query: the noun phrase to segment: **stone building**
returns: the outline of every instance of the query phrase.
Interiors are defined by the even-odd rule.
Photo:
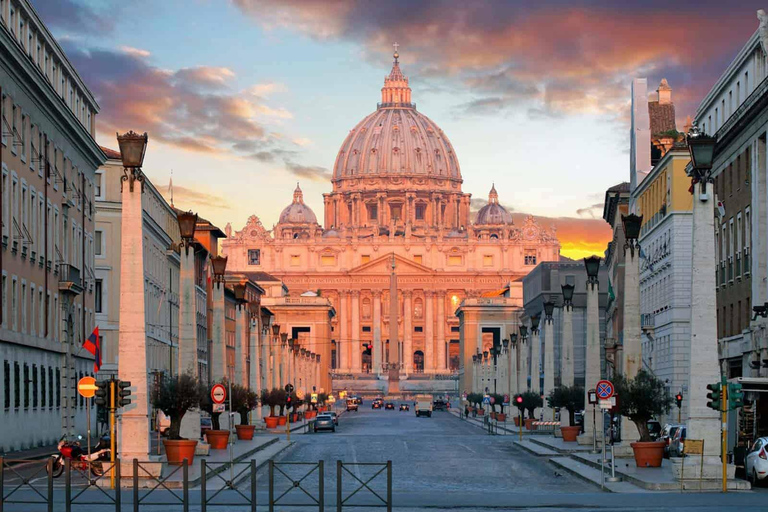
[[[482,292],[498,289],[530,272],[539,262],[558,260],[560,245],[554,233],[538,225],[531,216],[518,226],[500,203],[495,187],[490,188],[489,201],[471,221],[470,194],[464,193],[458,158],[445,133],[431,120],[417,110],[396,53],[392,70],[385,79],[378,108],[355,126],[343,142],[334,165],[331,193],[325,194],[321,226],[298,186],[274,229],[268,231],[254,214],[240,231],[229,232],[221,247],[234,271],[266,271],[283,281],[294,297],[311,290],[328,299],[336,312],[327,339],[313,333],[321,359],[334,369],[338,385],[375,392],[383,387],[383,369],[390,359],[388,343],[389,323],[396,320],[398,329],[398,361],[402,361],[402,390],[444,390],[446,378],[455,378],[460,371],[459,322],[453,313],[465,297],[479,297]],[[389,298],[390,262],[394,253],[399,290],[397,298]],[[389,300],[398,300],[400,317],[390,319]],[[367,344],[373,345],[368,357]]]
[[[27,0],[0,1],[0,162],[2,169],[2,246],[0,250],[0,269],[2,273],[2,302],[0,330],[0,353],[3,363],[1,384],[3,408],[0,418],[0,452],[54,443],[64,434],[85,431],[85,402],[75,394],[77,379],[93,373],[93,357],[81,347],[94,328],[94,206],[94,173],[106,157],[94,140],[97,105],[95,99],[40,18]]]

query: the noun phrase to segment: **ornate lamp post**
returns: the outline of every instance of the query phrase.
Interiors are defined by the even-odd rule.
[[[594,424],[586,419],[595,415],[595,406],[588,403],[588,393],[597,383],[600,378],[600,347],[599,324],[599,284],[598,280],[601,258],[594,256],[584,259],[587,276],[587,328],[585,382],[585,411],[584,432],[581,443],[593,443],[593,451],[597,450],[595,446]]]
[[[123,182],[128,181],[129,183],[130,192],[134,192],[134,182],[138,180],[141,184],[141,192],[144,192],[144,176],[141,167],[142,167],[148,140],[148,136],[146,132],[140,135],[130,130],[128,133],[121,135],[117,133],[117,138],[124,170],[124,174],[121,178],[121,192]]]
[[[531,324],[531,354],[530,387],[531,391],[538,393],[541,391],[541,359],[540,332],[539,328],[541,316],[539,315],[535,315],[530,318]]]
[[[624,246],[625,268],[623,294],[623,341],[621,365],[620,371],[628,378],[634,378],[642,367],[641,322],[639,279],[639,245],[638,240],[641,230],[643,217],[633,214],[621,216],[625,240]],[[621,438],[623,443],[627,444],[637,440],[638,436],[637,430],[628,418],[623,418],[621,424]]]
[[[572,315],[573,296],[575,287],[569,283],[561,286],[563,298],[562,342],[561,357],[561,385],[570,387],[574,385],[573,350],[573,338]],[[568,414],[565,421],[569,421]]]
[[[180,249],[180,274],[179,337],[178,363],[179,373],[189,373],[198,377],[197,329],[195,275],[194,252],[194,238],[198,217],[196,213],[189,212],[177,212],[177,220],[179,227],[181,240]]]
[[[511,397],[518,393],[518,382],[519,378],[518,361],[518,334],[513,332],[510,336],[510,349],[508,353],[508,376],[509,382],[508,386],[510,397]]]
[[[714,217],[713,201],[708,192],[708,184],[713,182],[712,171],[716,141],[715,137],[708,136],[693,125],[687,137],[692,163],[686,170],[692,181],[694,191],[692,228],[693,232],[692,261],[691,330],[689,388],[688,411],[687,423],[690,437],[704,440],[705,455],[713,462],[720,453],[720,429],[718,413],[706,406],[705,388],[707,384],[718,382],[721,375],[718,360],[718,354],[713,343],[717,338],[714,238]]]
[[[554,334],[553,315],[555,304],[551,299],[544,302],[544,311],[545,315],[543,332],[544,358],[544,384],[542,390],[542,394],[545,398],[542,410],[542,414],[545,419],[550,419],[554,420],[554,410],[547,405],[546,397],[554,388]]]
[[[243,282],[233,285],[233,290],[236,302],[235,321],[236,321],[235,358],[235,381],[239,384],[247,387],[249,384],[247,377],[247,366],[248,345],[249,341],[248,336],[248,324],[249,320],[247,311],[246,286]],[[253,353],[250,357],[254,357]]]
[[[257,300],[248,301],[248,311],[250,326],[249,335],[250,357],[249,365],[250,369],[249,376],[249,387],[261,398],[262,385],[261,364],[262,357],[261,338],[261,323],[259,318],[260,304]],[[256,414],[251,416],[251,423],[260,426],[262,418],[262,406],[256,408]]]
[[[522,324],[518,328],[520,335],[519,339],[520,343],[519,355],[520,361],[520,368],[518,376],[518,393],[521,393],[528,389],[529,360],[527,350],[525,346],[528,338],[528,329],[526,325]]]

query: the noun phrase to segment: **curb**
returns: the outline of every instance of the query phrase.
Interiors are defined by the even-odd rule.
[[[242,461],[278,442],[280,438],[274,438],[259,446],[232,459],[234,464]],[[228,469],[228,463],[223,463],[217,468],[207,471],[207,476],[214,476]],[[202,480],[202,476],[190,481],[188,485],[192,486],[196,486],[200,484]]]

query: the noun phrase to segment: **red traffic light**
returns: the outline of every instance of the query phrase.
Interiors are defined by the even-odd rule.
[[[368,344],[367,347],[368,350],[372,350],[373,346],[372,344]]]
[[[682,401],[683,397],[682,394],[677,394],[675,398],[677,399],[675,400]]]
[[[523,397],[520,395],[516,395],[514,399],[516,404],[522,404],[523,400]]]

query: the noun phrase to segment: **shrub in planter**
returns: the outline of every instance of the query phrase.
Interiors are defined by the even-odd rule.
[[[236,425],[238,439],[243,440],[251,440],[255,429],[255,425],[250,425],[248,420],[250,412],[258,407],[259,401],[257,394],[249,388],[238,385],[232,386],[232,402],[234,410],[240,414],[240,424]]]
[[[543,406],[543,400],[541,396],[537,393],[531,391],[527,391],[522,394],[523,400],[523,404],[522,402],[523,409],[528,411],[528,419],[535,419],[535,409],[539,408]]]
[[[261,403],[269,407],[270,411],[269,416],[265,418],[266,428],[276,428],[279,420],[275,414],[275,409],[278,405],[278,398],[275,393],[278,389],[267,390],[269,389],[263,389],[261,395]]]
[[[185,414],[191,409],[196,409],[200,407],[203,397],[208,393],[194,376],[187,374],[182,374],[175,376],[165,376],[153,391],[151,397],[153,406],[162,411],[170,420],[170,424],[168,438],[163,441],[166,451],[166,456],[169,463],[180,463],[186,458],[189,463],[193,462],[197,440],[187,440],[180,437],[181,422]]]
[[[581,427],[575,425],[575,412],[584,408],[584,389],[579,386],[561,386],[552,390],[547,398],[549,407],[554,408],[567,409],[569,416],[569,426],[561,427],[561,430],[564,442],[575,442],[580,431]]]
[[[672,398],[669,394],[664,382],[642,369],[632,380],[620,375],[614,379],[616,393],[619,397],[619,413],[623,416],[628,418],[636,425],[640,438],[638,442],[630,443],[634,452],[637,467],[660,467],[663,456],[664,442],[652,442],[647,426],[648,421],[668,413],[672,405]]]

